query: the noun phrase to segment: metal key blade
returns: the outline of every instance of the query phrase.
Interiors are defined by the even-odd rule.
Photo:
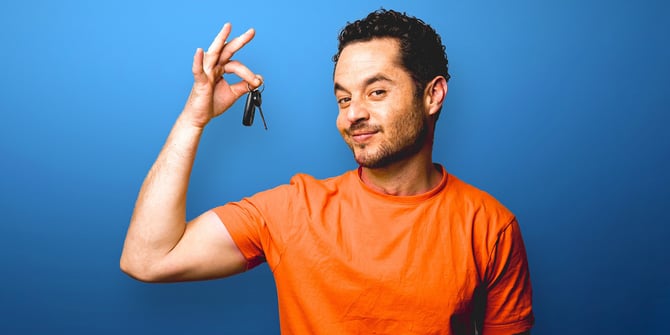
[[[264,126],[265,130],[268,130],[265,119],[263,113],[262,108],[259,103],[258,107]]]

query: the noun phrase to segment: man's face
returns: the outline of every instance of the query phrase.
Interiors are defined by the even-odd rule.
[[[417,153],[425,143],[428,131],[427,115],[422,106],[421,99],[416,98],[414,92],[414,83],[410,75],[400,64],[399,44],[396,39],[382,38],[364,42],[355,42],[345,47],[341,53],[334,72],[335,94],[339,108],[337,127],[348,146],[352,149],[355,159],[361,166],[371,168],[381,168],[409,157]]]

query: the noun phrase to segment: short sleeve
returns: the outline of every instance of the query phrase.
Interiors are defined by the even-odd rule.
[[[257,209],[247,198],[238,202],[233,202],[214,208],[214,212],[225,226],[237,246],[247,261],[247,269],[250,269],[265,261],[265,257],[262,246],[262,240],[265,233],[264,224],[261,213]]]
[[[233,240],[247,261],[247,269],[252,268],[263,262],[267,262],[272,269],[279,263],[280,259],[294,228],[292,218],[294,211],[297,187],[293,183],[289,185],[281,185],[272,189],[260,192],[237,202],[232,202],[212,209],[227,229]]]
[[[534,322],[534,315],[532,309],[532,290],[526,252],[519,226],[515,219],[502,230],[497,239],[489,259],[486,275],[486,306],[483,327],[483,334],[489,335],[521,333],[530,329]]]

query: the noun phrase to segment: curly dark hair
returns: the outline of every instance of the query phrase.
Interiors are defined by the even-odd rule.
[[[366,18],[348,23],[341,31],[338,37],[339,42],[337,54],[333,56],[333,60],[336,64],[343,49],[348,45],[354,42],[368,41],[377,38],[391,37],[399,41],[401,57],[401,64],[409,73],[415,82],[415,95],[420,96],[425,88],[428,82],[437,76],[443,76],[448,81],[450,77],[448,70],[448,59],[440,37],[432,27],[421,20],[403,13],[391,10],[379,9],[369,14]]]

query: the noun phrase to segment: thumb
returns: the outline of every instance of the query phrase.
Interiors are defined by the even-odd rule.
[[[204,52],[202,48],[197,48],[197,49],[194,55],[192,67],[192,71],[195,81],[200,83],[208,81],[207,75],[204,71],[203,66]]]
[[[230,86],[230,88],[236,98],[240,98],[243,95],[255,90],[259,87],[264,83],[262,75],[256,75],[252,82],[242,81],[234,84]]]

